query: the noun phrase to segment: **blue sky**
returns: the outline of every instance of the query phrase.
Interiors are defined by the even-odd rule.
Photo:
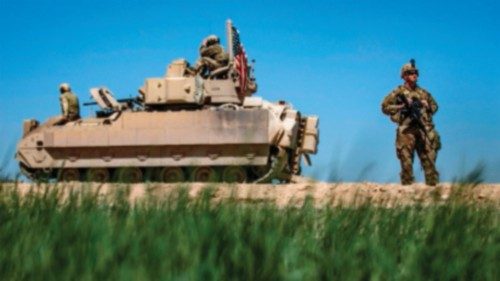
[[[486,181],[500,182],[500,82],[500,41],[499,20],[500,4],[496,1],[411,1],[116,1],[46,1],[0,0],[0,88],[2,100],[0,104],[0,155],[6,155],[20,136],[23,119],[32,118],[43,120],[59,113],[58,84],[69,81],[82,102],[89,100],[88,88],[106,85],[119,97],[134,96],[146,77],[163,76],[168,62],[183,56],[193,63],[196,59],[199,43],[207,34],[217,34],[224,38],[225,19],[231,18],[240,31],[248,55],[256,60],[256,75],[259,86],[258,95],[272,101],[286,99],[305,114],[320,115],[321,140],[318,154],[312,158],[314,167],[305,169],[305,173],[324,179],[334,174],[346,181],[362,180],[384,182],[398,182],[399,165],[394,152],[395,125],[380,112],[380,104],[384,96],[400,83],[399,68],[411,58],[415,58],[420,71],[420,85],[431,92],[441,106],[434,120],[444,142],[436,163],[444,181],[448,181],[481,162],[486,165]],[[420,181],[423,175],[416,162],[415,171]],[[84,116],[93,113],[87,108],[81,108]],[[14,171],[16,163],[10,162],[9,170]]]

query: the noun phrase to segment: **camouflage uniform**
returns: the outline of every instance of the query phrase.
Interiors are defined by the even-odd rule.
[[[71,92],[70,86],[64,83],[60,87],[61,94],[60,97],[60,101],[62,114],[65,120],[68,121],[73,121],[79,119],[80,117],[79,101],[77,96]]]
[[[200,49],[200,53],[201,57],[206,57],[210,58],[216,62],[219,66],[223,66],[228,64],[229,59],[228,55],[220,44],[216,44],[214,45],[206,46],[202,46]]]
[[[202,74],[202,76],[206,76],[212,71],[218,68],[228,65],[229,59],[228,55],[223,48],[219,43],[218,37],[211,35],[204,39],[200,47],[200,58],[197,62],[194,68],[197,72]]]
[[[413,90],[403,85],[393,90],[390,94],[386,96],[382,103],[382,110],[384,114],[389,115],[392,121],[398,124],[396,142],[396,152],[401,164],[401,171],[400,175],[402,184],[410,184],[414,182],[413,167],[414,152],[416,151],[420,159],[422,167],[424,171],[426,184],[431,185],[436,185],[439,180],[439,175],[435,165],[437,153],[441,146],[439,135],[435,129],[432,121],[432,117],[438,109],[438,105],[429,92],[424,89],[417,86]],[[428,102],[428,108],[421,107],[421,119],[426,132],[407,116],[404,116],[398,107],[401,103],[397,96],[403,94],[409,102],[413,99],[424,100]]]

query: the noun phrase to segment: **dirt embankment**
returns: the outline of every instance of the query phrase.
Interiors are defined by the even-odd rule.
[[[71,191],[86,191],[98,194],[104,200],[119,192],[132,203],[136,203],[146,198],[162,199],[177,193],[180,186],[184,187],[191,198],[198,198],[207,189],[211,189],[213,200],[218,201],[229,199],[250,203],[255,202],[262,202],[273,203],[280,207],[291,205],[301,206],[308,197],[317,206],[358,206],[366,203],[379,206],[390,207],[400,205],[445,203],[455,200],[467,202],[487,203],[500,206],[500,184],[481,184],[476,186],[468,185],[454,185],[445,183],[434,187],[427,186],[423,184],[415,184],[408,186],[404,186],[397,184],[384,184],[364,182],[360,183],[337,183],[309,182],[279,185],[265,184],[210,184],[196,183],[180,185],[176,184],[136,184],[128,185],[75,183],[64,184],[61,194],[65,196]],[[16,184],[4,184],[0,187],[3,191],[14,190],[23,196],[31,192],[41,193],[47,190],[47,186],[23,183]],[[54,185],[48,188],[53,189]]]

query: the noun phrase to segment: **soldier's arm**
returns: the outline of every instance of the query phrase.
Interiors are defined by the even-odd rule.
[[[209,57],[213,59],[218,59],[222,56],[224,56],[225,52],[221,45],[215,44],[217,45],[212,45],[208,47],[205,48],[201,54],[203,55],[201,56]]]
[[[62,96],[59,96],[61,111],[61,113],[64,114],[64,111],[63,98]]]
[[[387,115],[393,115],[398,113],[402,107],[401,105],[397,104],[397,97],[398,93],[396,88],[396,90],[394,90],[385,97],[383,101],[381,106],[382,108],[382,112]]]
[[[67,117],[69,113],[69,103],[67,98],[63,97],[61,97],[61,101],[62,111],[64,117]]]
[[[200,55],[203,57],[212,57],[217,54],[217,45],[210,45],[212,46],[205,47],[201,49],[200,50]]]
[[[427,94],[428,110],[431,114],[435,114],[436,113],[438,109],[438,105],[437,103],[430,93],[426,92]]]

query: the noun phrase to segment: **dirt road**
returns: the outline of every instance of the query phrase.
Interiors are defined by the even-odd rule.
[[[231,198],[243,202],[264,202],[273,203],[280,207],[290,205],[301,206],[306,198],[310,198],[316,206],[356,206],[367,203],[380,206],[391,207],[398,205],[409,205],[419,203],[428,204],[449,202],[455,198],[468,202],[490,203],[500,207],[500,184],[482,184],[475,186],[460,186],[449,184],[441,184],[436,187],[430,187],[423,184],[415,184],[408,186],[403,186],[398,184],[360,183],[340,183],[305,182],[292,184],[280,185],[263,184],[259,185],[253,184],[219,184],[215,185],[196,183],[182,185],[187,191],[190,198],[197,198],[205,189],[213,189],[212,197],[214,201],[218,201]],[[105,199],[119,191],[133,204],[151,196],[160,199],[176,194],[179,188],[179,184],[134,184],[130,185],[73,183],[64,184],[62,196],[66,196],[71,191],[79,191],[83,190],[91,192],[98,193],[101,198]],[[4,184],[1,185],[2,191],[13,190],[24,196],[31,191],[39,193],[45,191],[48,186],[24,183],[14,184]],[[49,189],[55,189],[52,184]],[[62,187],[61,183],[55,187]]]

